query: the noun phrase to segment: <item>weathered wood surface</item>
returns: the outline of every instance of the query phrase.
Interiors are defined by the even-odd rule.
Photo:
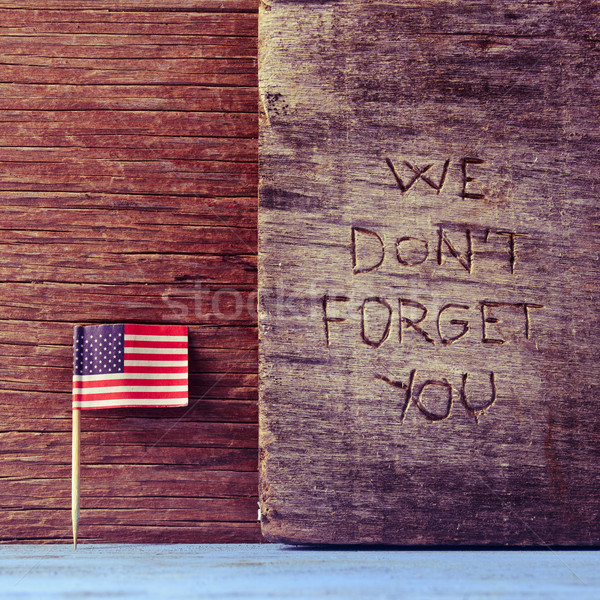
[[[268,539],[298,543],[474,544],[600,544],[599,285],[599,182],[600,6],[597,2],[501,2],[272,0],[261,6],[259,35],[260,151],[261,169],[259,228],[260,441],[263,532]]]
[[[190,405],[186,409],[87,411],[82,414],[82,542],[247,542],[261,540],[257,517],[257,374],[256,295],[257,92],[256,88],[257,0],[33,1],[0,0],[0,320],[0,505],[3,514],[0,541],[70,541],[70,404],[73,324],[80,323],[124,322],[181,323],[190,326]]]

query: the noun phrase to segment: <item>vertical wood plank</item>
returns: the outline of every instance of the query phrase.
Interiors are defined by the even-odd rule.
[[[600,544],[598,379],[600,375],[598,258],[599,254],[598,47],[599,6],[595,2],[473,1],[272,1],[262,5],[260,34],[261,162],[259,238],[261,373],[260,411],[261,491],[264,534],[271,540],[300,543],[477,544]]]
[[[82,464],[80,542],[248,542],[261,540],[257,520],[257,370],[256,301],[257,85],[256,73],[257,2],[253,0],[99,1],[0,1],[0,199],[0,391],[1,505],[5,516],[0,541],[70,542],[70,405],[72,328],[75,323],[129,322],[176,323],[190,325],[190,405],[187,409],[85,412],[81,416]]]

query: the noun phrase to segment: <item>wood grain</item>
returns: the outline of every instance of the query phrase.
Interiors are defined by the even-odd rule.
[[[259,229],[260,436],[263,532],[268,539],[293,543],[591,545],[600,544],[598,379],[600,375],[598,255],[599,123],[599,8],[597,2],[497,2],[272,0],[261,5],[259,45],[261,154]]]
[[[87,411],[82,414],[81,440],[82,480],[80,542],[248,542],[261,540],[257,520],[257,333],[256,329],[257,161],[257,0],[122,0],[0,1],[0,416],[1,479],[0,503],[4,518],[0,542],[68,542],[70,538],[70,404],[73,326],[78,323],[129,322],[187,324],[190,330],[190,405],[184,409]]]

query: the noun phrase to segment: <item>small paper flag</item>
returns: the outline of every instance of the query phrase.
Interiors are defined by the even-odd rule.
[[[76,326],[74,332],[73,385],[73,409],[91,409],[133,407],[163,407],[186,406],[188,402],[188,330],[185,326],[123,324]]]

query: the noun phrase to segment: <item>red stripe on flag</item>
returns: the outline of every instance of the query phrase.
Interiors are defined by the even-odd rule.
[[[125,373],[136,373],[140,374],[149,373],[187,373],[188,369],[187,366],[170,367],[166,366],[153,367],[147,366],[131,366],[125,365],[124,370]]]
[[[85,410],[108,409],[135,408],[167,408],[184,407],[188,405],[187,399],[182,399],[180,403],[171,402],[164,404],[154,402],[150,404],[140,404],[136,403],[132,404],[127,404],[128,399],[123,401],[126,402],[115,406],[110,404],[104,405],[93,405],[73,406],[73,410]]]
[[[124,327],[124,335],[154,335],[177,336],[188,335],[188,328],[185,326],[161,325],[147,325],[125,324]]]
[[[184,349],[188,348],[188,342],[164,341],[155,341],[133,340],[126,340],[124,343],[125,348],[136,348],[140,347],[151,348],[170,348],[177,349],[179,348]]]
[[[124,399],[146,399],[150,400],[155,399],[168,399],[187,398],[187,392],[136,392],[120,391],[122,392],[100,393],[91,395],[87,395],[74,392],[73,395],[73,400],[82,402],[89,401]]]
[[[150,354],[129,352],[125,351],[124,356],[124,360],[135,360],[158,361],[178,361],[187,360],[187,354]]]

